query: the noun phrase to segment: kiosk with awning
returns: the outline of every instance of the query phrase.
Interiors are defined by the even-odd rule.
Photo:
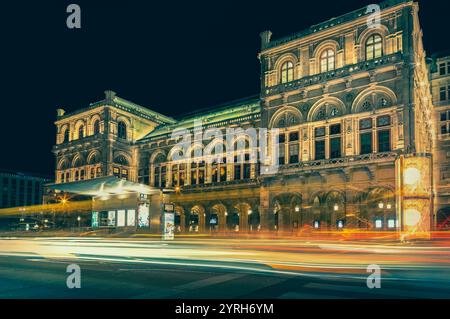
[[[59,192],[71,194],[87,196],[92,198],[92,211],[91,226],[94,228],[112,228],[121,227],[146,228],[153,232],[160,232],[162,191],[143,184],[136,183],[113,176],[107,176],[94,179],[68,183],[47,185],[48,188]]]

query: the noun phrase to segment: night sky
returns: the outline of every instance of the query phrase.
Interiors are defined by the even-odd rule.
[[[87,107],[89,103],[103,99],[103,90],[112,89],[120,96],[175,118],[181,114],[259,93],[259,62],[256,57],[260,47],[259,32],[268,29],[272,30],[274,39],[300,31],[310,26],[378,1],[374,0],[294,1],[225,1],[213,0],[205,2],[191,1],[78,1],[45,0],[1,4],[2,16],[0,20],[1,44],[1,105],[3,122],[0,126],[3,154],[0,158],[0,168],[53,175],[54,159],[51,150],[55,140],[56,108],[63,108],[68,112]],[[430,53],[450,49],[448,0],[422,0],[420,12],[426,50]],[[71,30],[66,27],[66,6],[71,3],[80,4],[82,14],[82,30]]]

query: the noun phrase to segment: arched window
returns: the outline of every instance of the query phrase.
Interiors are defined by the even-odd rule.
[[[290,82],[294,80],[294,66],[292,62],[290,61],[288,61],[284,63],[281,68],[281,83],[286,83]]]
[[[129,163],[125,156],[121,155],[117,156],[114,160],[114,163],[125,166],[129,166]]]
[[[85,126],[81,125],[78,130],[78,137],[79,139],[84,138],[84,127]]]
[[[321,73],[331,71],[335,69],[335,52],[331,49],[327,49],[321,54],[320,61],[320,67]]]
[[[118,125],[118,137],[122,139],[127,139],[127,127],[125,123],[123,122],[119,122]]]
[[[100,124],[99,120],[96,120],[93,125],[93,131],[94,135],[96,135],[100,133]]]
[[[370,60],[381,57],[383,54],[382,50],[383,52],[382,38],[379,34],[370,36],[366,42],[366,60]]]
[[[120,178],[127,179],[128,179],[129,175],[129,169],[128,171],[129,162],[124,155],[119,155],[113,160],[114,164],[116,164],[113,168],[113,175]]]
[[[64,132],[63,139],[63,143],[65,143],[69,142],[69,132],[70,134],[68,127]]]

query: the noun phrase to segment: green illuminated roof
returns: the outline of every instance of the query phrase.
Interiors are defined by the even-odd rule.
[[[153,131],[140,140],[142,141],[162,137],[169,135],[176,129],[185,129],[190,130],[194,128],[195,121],[202,121],[203,127],[219,127],[243,121],[248,117],[248,119],[253,119],[260,114],[260,102],[258,98],[250,98],[233,103],[229,103],[206,111],[199,111],[185,116],[179,119],[177,123],[169,125],[161,125]]]

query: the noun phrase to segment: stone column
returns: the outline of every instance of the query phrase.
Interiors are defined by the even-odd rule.
[[[204,233],[205,231],[205,223],[206,219],[205,216],[205,212],[199,212],[198,215],[198,232],[200,233]]]
[[[279,214],[279,220],[278,227],[280,231],[290,231],[292,230],[291,219],[291,210],[289,206],[282,206],[280,211]]]
[[[180,232],[184,233],[186,230],[186,220],[185,215],[184,213],[180,213]]]
[[[247,232],[248,230],[248,207],[244,205],[240,205],[238,208],[239,218],[239,231],[242,232]]]

